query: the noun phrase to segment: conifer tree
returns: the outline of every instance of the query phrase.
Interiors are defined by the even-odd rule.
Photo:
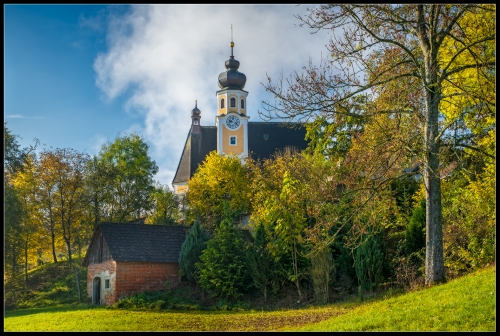
[[[255,287],[262,290],[264,295],[264,300],[267,301],[267,297],[269,286],[272,285],[273,260],[267,249],[268,239],[262,222],[257,229],[253,246],[248,252],[248,257],[253,283]]]
[[[425,225],[426,221],[425,206],[425,200],[422,200],[419,206],[415,207],[410,218],[409,224],[405,233],[405,248],[407,255],[411,255],[412,253],[416,252],[425,247]]]
[[[198,278],[198,271],[196,267],[196,263],[200,261],[200,257],[203,251],[206,247],[206,242],[210,239],[210,235],[203,229],[202,229],[198,220],[196,220],[181,247],[179,258],[179,264],[182,271],[190,282],[196,282]]]
[[[356,249],[355,254],[355,268],[358,279],[360,285],[360,289],[364,291],[371,290],[381,282],[383,278],[382,272],[383,270],[384,257],[379,234],[372,234],[367,238],[365,242]]]
[[[225,217],[217,227],[213,238],[207,242],[207,247],[202,253],[200,260],[202,261],[196,264],[200,272],[199,283],[210,295],[224,299],[233,300],[239,298],[247,287],[250,279],[246,257],[246,251],[244,242],[240,232],[233,222],[231,217],[227,213],[227,205]]]

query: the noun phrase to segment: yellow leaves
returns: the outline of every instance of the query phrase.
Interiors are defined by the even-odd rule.
[[[496,60],[496,44],[495,39],[485,40],[494,36],[496,16],[494,7],[491,11],[484,10],[477,13],[469,12],[459,19],[460,31],[453,32],[454,38],[447,35],[439,51],[438,60],[443,69],[449,65],[448,72],[464,68],[446,79],[442,86],[442,93],[445,98],[441,102],[439,107],[441,112],[450,120],[460,118],[464,119],[468,127],[474,128],[477,122],[475,115],[480,112],[479,106],[485,102],[494,103],[495,99],[495,71],[490,72],[482,64],[489,62],[493,64]],[[473,130],[476,134],[481,133],[481,127],[491,126],[495,121],[490,118],[482,119],[480,127]]]
[[[224,202],[228,202],[232,210],[240,213],[248,211],[250,207],[249,194],[249,179],[238,157],[230,156],[220,155],[213,151],[207,157],[203,163],[198,169],[194,175],[188,182],[189,191],[187,195],[188,205],[192,212],[192,216],[206,218],[212,216],[218,217],[222,216]]]

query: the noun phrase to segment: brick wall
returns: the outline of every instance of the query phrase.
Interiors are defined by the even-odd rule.
[[[116,300],[116,284],[115,286],[116,278],[116,262],[111,260],[111,261],[104,262],[99,264],[91,264],[88,266],[87,279],[87,301],[92,304],[92,299],[93,281],[95,277],[101,277],[101,305],[112,305]],[[105,280],[110,280],[110,288],[106,289],[104,288]]]
[[[179,280],[179,263],[156,263],[134,262],[117,262],[117,268],[116,287],[117,299],[129,295],[136,293],[148,291],[157,291],[165,289],[165,281],[169,281],[172,287],[178,286]]]
[[[135,262],[121,262],[109,261],[101,264],[93,264],[88,266],[87,287],[88,300],[91,302],[92,298],[92,287],[94,277],[97,276],[101,277],[101,304],[106,305],[111,305],[121,298],[133,294],[147,291],[151,292],[165,289],[165,281],[169,281],[172,288],[179,284],[179,263],[157,263]],[[106,279],[110,280],[110,288],[105,290],[104,285]]]

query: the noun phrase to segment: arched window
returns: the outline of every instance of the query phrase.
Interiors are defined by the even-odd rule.
[[[196,119],[194,119],[194,123],[192,124],[197,125],[198,125],[198,120]]]
[[[241,99],[241,107],[240,105],[241,109],[245,109],[245,103],[244,99]]]
[[[230,107],[236,107],[236,100],[233,96],[230,100]]]
[[[223,109],[224,109],[224,99],[221,99],[220,104],[220,108]]]

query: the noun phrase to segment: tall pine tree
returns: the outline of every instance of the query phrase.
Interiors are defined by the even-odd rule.
[[[257,229],[253,246],[248,252],[248,257],[253,283],[255,287],[262,290],[264,295],[264,300],[267,301],[267,295],[269,287],[272,285],[273,269],[273,259],[267,249],[268,239],[262,222]]]
[[[247,265],[245,245],[240,230],[236,227],[231,218],[226,212],[225,217],[217,227],[213,238],[207,242],[207,247],[202,253],[200,262],[196,264],[200,272],[199,283],[210,295],[224,299],[234,300],[240,297],[242,293],[248,286],[250,278]]]
[[[195,265],[200,261],[200,257],[203,251],[206,247],[206,243],[210,238],[208,232],[201,228],[200,224],[197,219],[191,229],[187,235],[186,239],[181,246],[181,249],[179,257],[179,264],[182,271],[186,276],[189,281],[195,283],[198,279],[199,272]]]

